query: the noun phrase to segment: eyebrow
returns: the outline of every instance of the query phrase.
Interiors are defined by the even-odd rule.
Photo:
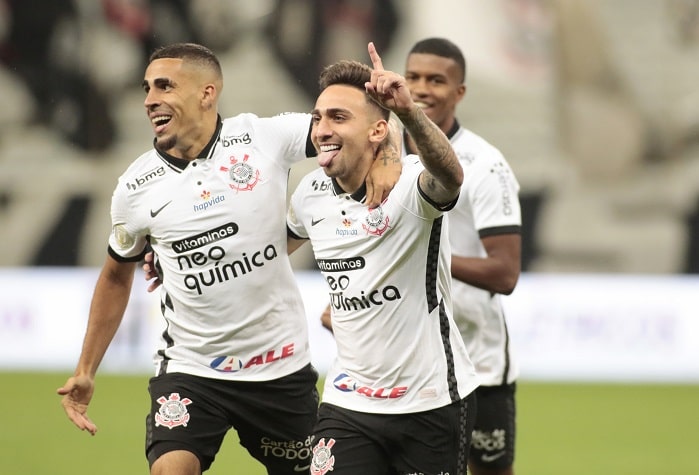
[[[346,113],[344,114],[354,115],[348,109],[340,108],[329,108],[324,112],[329,115],[340,113]],[[316,108],[311,111],[311,114],[321,114],[321,110]]]
[[[175,83],[168,78],[157,78],[153,80],[153,86],[157,87],[161,87],[167,85],[171,85]],[[144,79],[142,83],[142,87],[145,88],[149,85],[148,81]]]
[[[429,79],[438,78],[443,78],[447,79],[448,75],[444,73],[425,73],[418,70],[406,70],[406,75],[424,76],[425,77]]]

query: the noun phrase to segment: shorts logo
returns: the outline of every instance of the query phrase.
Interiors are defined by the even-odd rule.
[[[171,393],[167,400],[163,395],[156,400],[161,404],[160,408],[155,416],[156,426],[164,426],[172,429],[178,426],[182,426],[186,427],[190,417],[186,407],[193,402],[188,398],[181,399],[179,393]]]
[[[236,191],[251,191],[258,184],[260,171],[248,164],[249,155],[246,154],[241,162],[233,156],[229,157],[231,167],[220,166],[220,170],[228,173],[231,183],[229,183],[229,187]]]
[[[483,454],[481,458],[483,462],[487,463],[492,462],[505,455],[504,451],[491,455],[487,454]]]
[[[313,449],[313,456],[310,468],[310,473],[313,475],[324,475],[328,472],[333,470],[335,459],[331,452],[331,449],[335,443],[334,439],[330,438],[326,446],[325,438],[321,438],[317,445]]]

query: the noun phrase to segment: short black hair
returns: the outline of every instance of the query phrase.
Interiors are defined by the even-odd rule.
[[[444,38],[433,37],[421,40],[414,44],[408,54],[430,54],[454,60],[457,64],[462,75],[461,82],[463,83],[466,78],[466,60],[460,48],[455,44],[449,40]]]
[[[379,104],[370,97],[366,92],[365,83],[370,81],[372,71],[370,67],[358,61],[346,60],[341,60],[324,68],[320,74],[319,79],[319,92],[323,92],[328,87],[334,85],[344,85],[356,88],[365,93],[367,100],[381,110],[382,116],[387,121],[390,115],[390,111]]]
[[[194,43],[174,43],[157,48],[149,57],[149,62],[159,59],[172,58],[177,59],[181,59],[194,62],[210,68],[220,77],[222,77],[222,71],[219,60],[213,52],[208,48],[202,45]]]

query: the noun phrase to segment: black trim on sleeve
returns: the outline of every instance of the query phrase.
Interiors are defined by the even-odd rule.
[[[297,235],[287,226],[287,237],[289,237],[296,240],[304,240],[302,241],[308,240],[308,238],[304,238]]]
[[[459,195],[456,196],[453,201],[445,204],[439,204],[435,202],[429,197],[425,194],[421,188],[418,179],[417,187],[420,194],[426,201],[436,209],[445,212],[450,210],[454,208],[458,200]]]
[[[309,125],[309,129],[307,137],[306,146],[306,156],[307,158],[314,157],[318,154],[312,142],[311,136],[312,126],[312,120]]]
[[[521,226],[517,225],[511,225],[509,226],[503,226],[493,227],[481,229],[478,232],[480,238],[491,236],[509,234],[521,234]]]
[[[127,258],[117,254],[109,245],[107,250],[109,255],[115,260],[122,263],[131,262],[138,262],[144,259],[145,255],[149,249],[145,248],[138,256],[132,257]]]

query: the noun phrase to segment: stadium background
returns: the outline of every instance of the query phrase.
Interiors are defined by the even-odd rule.
[[[366,60],[366,41],[375,40],[387,68],[402,71],[405,55],[414,41],[427,36],[446,36],[461,46],[468,60],[468,92],[457,113],[462,124],[487,138],[504,152],[521,182],[524,225],[523,276],[517,291],[508,299],[510,324],[522,359],[521,439],[518,443],[521,473],[639,473],[632,460],[651,473],[699,473],[699,463],[689,457],[698,439],[688,428],[697,426],[699,380],[699,98],[699,0],[113,0],[0,0],[0,312],[0,384],[10,392],[4,408],[15,408],[0,426],[16,428],[0,435],[0,473],[77,473],[66,455],[87,449],[83,433],[75,441],[52,393],[70,371],[78,353],[95,272],[104,259],[109,223],[109,201],[118,175],[151,144],[152,135],[143,110],[140,84],[147,54],[156,44],[196,40],[213,48],[221,59],[226,81],[220,111],[225,116],[251,111],[263,115],[311,109],[319,67],[342,57]],[[151,314],[152,301],[137,284],[138,296],[106,362],[108,407],[125,412],[142,397],[144,381],[122,373],[147,373],[149,344],[157,317]],[[85,473],[121,473],[99,463],[112,452],[141,450],[142,416],[138,412],[135,423],[105,441]],[[316,325],[314,304],[322,301],[308,250],[293,257],[300,276],[310,277],[309,323]],[[49,452],[50,471],[20,448],[52,443],[51,435],[67,444]],[[289,189],[315,163],[311,160],[294,168]],[[569,466],[572,459],[590,470],[577,472]],[[137,452],[132,463],[140,470],[143,459]],[[107,407],[98,416],[110,424]],[[599,410],[595,419],[585,410]]]

